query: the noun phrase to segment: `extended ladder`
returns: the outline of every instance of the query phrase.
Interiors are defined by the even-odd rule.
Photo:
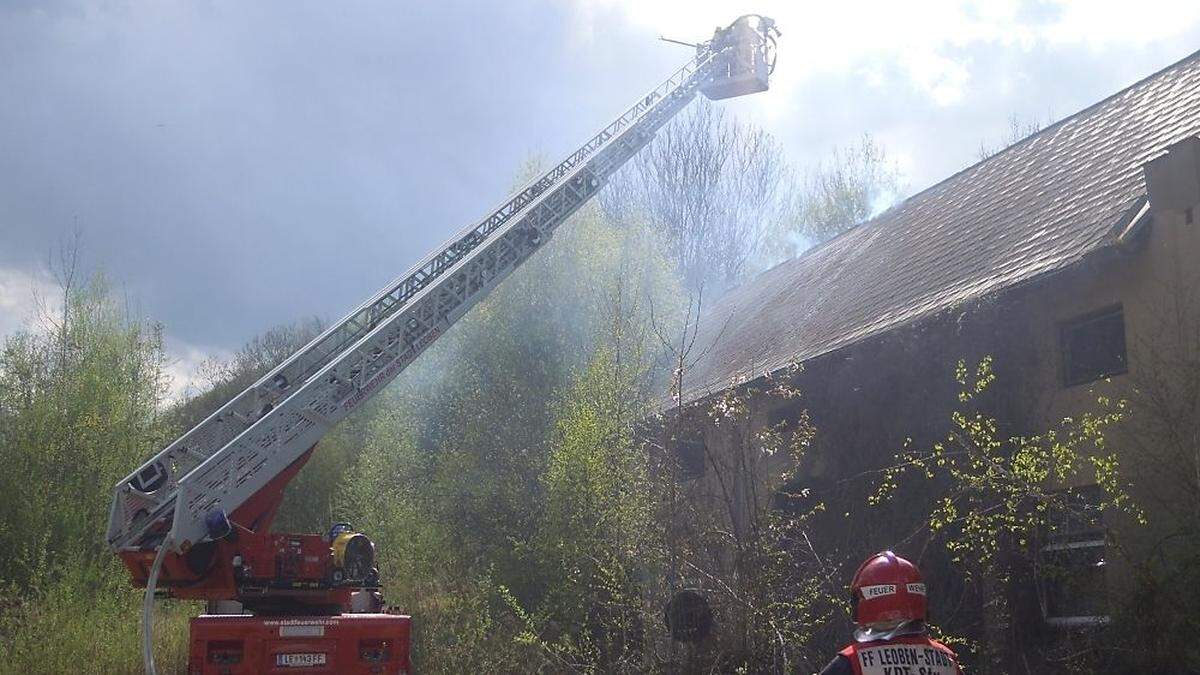
[[[697,48],[697,56],[563,160],[510,197],[476,224],[468,227],[118,483],[115,488],[106,541],[115,551],[156,548],[165,540],[180,553],[208,537],[205,519],[210,513],[231,513],[299,458],[348,413],[378,391],[551,237],[556,228],[600,190],[607,179],[653,138],[654,133],[701,91],[714,99],[766,90],[773,26],[767,19],[744,17]]]

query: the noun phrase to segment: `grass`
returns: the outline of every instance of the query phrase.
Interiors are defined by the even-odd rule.
[[[0,620],[0,674],[73,673],[136,674],[144,672],[141,654],[141,591],[129,587],[125,579],[113,579],[110,574],[80,571],[62,576],[31,596],[19,598],[9,591],[6,595]],[[161,673],[186,673],[188,619],[201,610],[196,603],[161,601],[156,606],[154,635],[156,662]]]

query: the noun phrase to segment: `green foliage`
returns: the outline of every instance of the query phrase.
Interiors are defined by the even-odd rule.
[[[0,673],[27,674],[89,673],[98,675],[142,673],[140,620],[143,592],[130,586],[126,572],[113,559],[97,566],[60,565],[55,576],[41,580],[36,594],[14,586],[0,596],[4,610],[0,617]],[[184,673],[186,667],[188,619],[201,609],[199,603],[160,601],[156,609],[154,634],[156,661],[161,673]]]
[[[1096,410],[1063,419],[1039,434],[1005,437],[1000,434],[1000,420],[975,406],[995,380],[990,357],[970,369],[960,360],[956,369],[961,409],[951,412],[951,429],[944,439],[925,449],[913,449],[909,443],[896,457],[897,463],[885,469],[876,493],[869,499],[872,505],[882,505],[896,493],[902,479],[914,476],[929,482],[937,497],[926,519],[926,526],[941,539],[965,573],[994,573],[993,563],[1000,547],[1008,543],[1025,550],[1036,533],[1050,529],[1049,514],[1068,512],[1077,508],[1070,487],[1094,482],[1104,494],[1098,508],[1124,511],[1144,524],[1144,515],[1130,500],[1121,479],[1117,454],[1107,449],[1106,433],[1124,418],[1127,403],[1099,397]]]
[[[1071,575],[1079,573],[1080,566],[1043,555],[1042,544],[1059,534],[1067,537],[1082,524],[1099,523],[1101,513],[1120,514],[1143,526],[1146,518],[1129,496],[1116,453],[1108,448],[1108,435],[1115,433],[1127,414],[1127,403],[1099,396],[1093,409],[1056,421],[1039,433],[1005,436],[1001,430],[1005,421],[987,410],[996,401],[988,396],[996,381],[990,357],[970,368],[961,360],[956,367],[959,407],[950,414],[950,428],[943,439],[919,450],[909,441],[892,466],[883,469],[879,486],[868,502],[881,507],[903,491],[909,504],[920,502],[910,496],[918,491],[930,507],[920,515],[921,530],[942,543],[961,577],[978,593],[986,616],[978,642],[961,635],[944,636],[959,649],[994,670],[1007,668],[1005,650],[1009,623],[1021,613],[1035,612],[1039,621],[1052,586],[1063,584],[1058,592],[1074,597],[1097,590],[1080,587]],[[1093,642],[1095,631],[1067,634],[1057,642],[1026,646],[1027,655],[1062,665],[1072,672],[1091,672],[1100,667],[1102,649]],[[1036,587],[1042,608],[1015,607],[1011,587]]]
[[[101,277],[86,287],[68,290],[61,315],[44,317],[43,331],[22,332],[6,339],[0,357],[0,459],[0,494],[10,495],[0,503],[0,577],[24,586],[37,586],[37,581],[67,561],[92,565],[108,552],[102,547],[110,490],[117,481],[138,463],[149,447],[157,447],[168,435],[158,413],[165,392],[164,363],[160,327],[129,320]]]
[[[657,256],[648,232],[638,227],[615,227],[589,208],[566,225],[545,247],[441,339],[381,397],[373,411],[358,421],[365,430],[333,511],[376,539],[388,600],[420,617],[414,653],[423,671],[472,672],[489,669],[512,670],[513,664],[539,662],[551,653],[516,638],[529,628],[513,607],[536,607],[538,639],[566,637],[572,663],[581,664],[599,657],[574,640],[575,630],[588,615],[565,611],[580,604],[584,588],[614,569],[601,551],[599,567],[582,558],[592,542],[638,521],[646,507],[613,498],[620,477],[600,470],[618,456],[628,463],[631,420],[643,410],[651,375],[642,344],[650,306],[668,313],[673,296],[669,264]],[[636,598],[627,582],[612,581],[623,602]],[[586,490],[575,504],[571,492],[574,487]],[[580,575],[563,573],[578,561]],[[634,541],[635,527],[623,541]]]
[[[511,662],[511,634],[497,625],[498,604],[488,570],[478,570],[458,556],[457,540],[463,535],[453,522],[444,522],[435,494],[417,488],[430,482],[430,457],[419,450],[414,440],[413,422],[394,398],[370,424],[360,458],[343,482],[338,510],[377,542],[379,568],[389,602],[416,617],[414,640],[415,658],[422,670],[433,672],[483,672]]]
[[[648,662],[643,650],[647,620],[643,584],[646,577],[659,577],[662,566],[661,532],[655,520],[656,492],[650,478],[648,458],[633,438],[634,423],[646,413],[646,401],[631,397],[648,374],[640,344],[619,361],[610,342],[597,350],[587,368],[580,374],[561,406],[548,467],[541,479],[545,496],[543,515],[531,545],[546,584],[535,613],[524,612],[516,598],[506,591],[505,600],[525,625],[518,642],[533,648],[547,670],[643,672]]]
[[[830,646],[819,639],[826,627],[845,612],[841,579],[835,577],[838,565],[814,546],[809,534],[813,518],[826,508],[807,489],[800,471],[816,431],[802,405],[802,394],[796,385],[802,368],[794,365],[748,384],[731,387],[709,402],[696,404],[706,424],[725,440],[718,451],[705,447],[706,475],[674,498],[670,514],[672,559],[680,585],[705,590],[723,626],[707,648],[715,653],[704,658],[734,672],[799,672],[825,664]],[[782,420],[768,424],[756,420],[756,414],[771,410],[783,412]],[[695,668],[696,653],[683,656]],[[687,419],[687,409],[678,414]]]
[[[131,319],[101,276],[84,286],[65,285],[61,311],[43,314],[39,325],[6,338],[0,356],[0,466],[0,495],[0,574],[0,670],[7,672],[136,672],[140,670],[138,642],[139,593],[130,588],[124,572],[102,543],[112,486],[170,435],[161,413],[166,384],[160,327]],[[180,611],[166,611],[160,620],[172,627],[161,635],[164,660],[181,665],[185,648]]]
[[[859,143],[842,148],[835,148],[828,159],[806,172],[799,198],[799,207],[795,231],[815,244],[832,238],[863,222],[881,209],[887,201],[896,199],[900,184],[900,174],[883,149],[868,135],[864,135]]]

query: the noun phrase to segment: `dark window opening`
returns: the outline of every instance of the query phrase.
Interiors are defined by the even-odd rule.
[[[771,410],[767,419],[767,427],[784,435],[793,433],[800,428],[800,415],[801,409],[797,406],[785,406]]]
[[[1106,564],[1106,533],[1100,507],[1102,491],[1094,485],[1061,493],[1062,500],[1050,511],[1045,545],[1041,548],[1039,569],[1045,619],[1048,624],[1060,626],[1100,625],[1109,622],[1105,574]]]
[[[679,472],[678,476],[680,480],[688,480],[702,477],[706,471],[706,446],[703,431],[698,429],[692,430],[685,430],[681,429],[678,433],[674,446],[674,456]]]
[[[1127,368],[1125,328],[1122,309],[1119,305],[1072,321],[1064,325],[1061,331],[1064,383],[1069,386],[1087,383],[1113,375],[1125,373]]]
[[[818,501],[814,496],[812,491],[805,483],[798,479],[794,479],[785,483],[773,494],[772,507],[777,510],[795,516],[799,516],[816,507]]]
[[[1049,511],[1047,521],[1050,537],[1060,540],[1069,541],[1091,540],[1103,535],[1105,528],[1101,506],[1104,495],[1103,489],[1098,485],[1093,484],[1069,489],[1054,493],[1057,502]]]

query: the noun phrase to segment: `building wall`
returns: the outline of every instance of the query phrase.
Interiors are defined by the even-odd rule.
[[[1200,349],[1200,223],[1200,203],[1193,209],[1154,210],[1152,224],[1129,244],[1109,248],[1067,271],[808,362],[794,380],[804,397],[785,400],[758,394],[747,418],[715,429],[701,414],[692,421],[704,438],[708,457],[706,474],[687,483],[692,498],[712,505],[720,501],[715,473],[737,471],[727,458],[753,450],[754,431],[806,409],[818,432],[804,459],[797,486],[811,489],[810,502],[822,501],[828,507],[812,526],[820,547],[836,553],[847,577],[860,559],[877,550],[889,547],[921,561],[931,579],[933,618],[982,638],[1006,640],[1010,658],[1030,642],[1047,639],[1033,578],[1018,575],[1005,599],[1018,625],[998,624],[985,608],[989,591],[961,584],[942,549],[919,530],[919,514],[928,513],[936,486],[904,487],[886,507],[869,507],[866,500],[878,484],[879,472],[908,442],[917,447],[933,443],[950,428],[949,413],[958,405],[954,369],[959,358],[972,365],[987,355],[993,356],[998,382],[988,393],[987,405],[1014,435],[1042,428],[1095,407],[1098,395],[1139,402],[1154,381],[1194,377],[1196,373],[1172,372],[1162,354]],[[1144,527],[1118,512],[1105,513],[1104,521],[1121,550],[1109,550],[1104,571],[1109,595],[1120,598],[1132,593],[1133,569],[1155,554],[1160,542],[1176,528],[1178,516],[1170,507],[1198,497],[1187,492],[1194,481],[1177,479],[1181,468],[1157,461],[1135,404],[1111,438],[1135,502],[1144,508],[1150,525]],[[1098,310],[1119,305],[1124,316],[1127,372],[1087,384],[1067,385],[1064,381],[1062,330],[1069,322]],[[755,463],[752,476],[740,475],[737,484],[766,486],[741,502],[743,510],[769,505],[783,459]],[[726,518],[730,528],[739,528],[748,516],[734,512]],[[847,627],[830,627],[831,639]]]
[[[1113,252],[1108,259],[1073,271],[1029,299],[1043,311],[1047,319],[1038,323],[1034,344],[1038,350],[1055,356],[1052,364],[1030,373],[1028,391],[1036,400],[1034,423],[1044,425],[1095,406],[1098,395],[1129,402],[1125,420],[1114,429],[1105,452],[1116,452],[1133,501],[1146,513],[1145,525],[1118,510],[1108,510],[1103,516],[1112,541],[1106,556],[1105,574],[1108,594],[1115,604],[1134,593],[1138,569],[1158,552],[1159,543],[1179,529],[1179,504],[1196,504],[1197,495],[1191,493],[1197,467],[1168,461],[1147,431],[1156,405],[1146,394],[1153,389],[1190,389],[1185,380],[1194,379],[1198,373],[1162,367],[1166,364],[1193,359],[1200,348],[1198,289],[1200,282],[1200,225],[1187,222],[1188,216],[1182,210],[1156,211],[1151,228],[1134,252]],[[1069,386],[1064,382],[1064,355],[1061,330],[1078,317],[1119,304],[1124,318],[1128,371],[1100,381]]]

